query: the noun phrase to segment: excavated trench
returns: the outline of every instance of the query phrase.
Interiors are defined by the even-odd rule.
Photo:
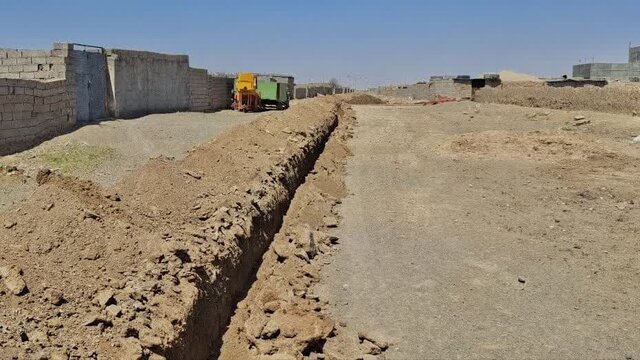
[[[226,280],[214,282],[206,278],[206,272],[201,272],[200,276],[204,279],[203,296],[198,300],[188,321],[188,329],[183,333],[181,345],[163,353],[169,359],[217,358],[222,344],[222,338],[239,301],[244,298],[254,281],[263,256],[274,236],[280,230],[284,217],[288,210],[297,188],[301,185],[323,150],[325,144],[338,124],[342,111],[340,102],[337,106],[337,113],[327,127],[320,132],[318,136],[307,144],[301,153],[292,157],[284,164],[280,165],[282,170],[281,175],[267,192],[269,210],[262,212],[252,220],[253,233],[251,237],[244,240],[239,247],[243,255],[238,262],[230,258],[223,262],[216,264],[220,269],[219,277]],[[209,353],[209,357],[204,357],[205,352]]]

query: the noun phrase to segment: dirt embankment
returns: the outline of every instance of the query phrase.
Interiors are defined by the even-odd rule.
[[[603,88],[595,87],[571,88],[557,88],[534,82],[522,83],[516,82],[512,83],[506,83],[497,88],[483,88],[475,91],[474,100],[478,102],[508,104],[523,106],[570,110],[585,110],[625,114],[640,114],[640,87],[632,86],[608,86]]]
[[[42,172],[35,193],[14,211],[0,213],[0,278],[0,358],[33,358],[66,359],[70,358],[133,359],[152,358],[191,359],[206,358],[219,340],[239,295],[245,290],[255,265],[280,227],[282,218],[297,187],[303,180],[336,124],[342,102],[333,96],[298,105],[283,113],[266,115],[250,124],[235,128],[207,144],[194,149],[184,160],[155,159],[113,188],[102,188],[88,181],[83,181]]]

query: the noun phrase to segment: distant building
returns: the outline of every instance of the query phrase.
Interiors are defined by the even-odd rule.
[[[640,82],[640,46],[629,48],[629,59],[628,63],[590,63],[574,65],[573,68],[573,77],[591,80],[600,80],[630,82]]]

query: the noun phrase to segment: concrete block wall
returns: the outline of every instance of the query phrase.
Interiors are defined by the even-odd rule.
[[[627,81],[631,78],[636,77],[640,77],[640,62],[631,62],[629,63],[594,63],[574,65],[573,70],[573,77],[588,79],[601,79],[614,80]]]
[[[211,110],[216,110],[227,109],[231,107],[232,100],[232,92],[234,84],[234,79],[226,76],[209,75],[208,80],[208,84],[209,94],[211,101]]]
[[[471,98],[472,94],[472,87],[470,83],[460,83],[452,79],[444,79],[440,80],[433,80],[427,83],[419,83],[408,85],[379,87],[373,90],[374,94],[396,97],[407,98],[417,100],[432,100],[440,96],[446,96],[458,99],[465,98]]]
[[[640,63],[640,46],[636,47],[633,47],[629,49],[629,63]]]
[[[75,75],[73,68],[71,53],[74,45],[66,43],[54,43],[53,50],[47,50],[7,49],[6,48],[0,49],[0,78],[9,79],[44,80],[63,79],[67,80],[67,89],[68,95],[71,101],[75,101],[76,88],[75,87]],[[75,110],[71,115],[75,122]]]
[[[0,77],[12,79],[63,79],[66,77],[67,59],[65,51],[49,50],[0,49]]]
[[[188,84],[189,94],[189,111],[206,111],[212,109],[212,97],[209,91],[209,77],[206,69],[189,68],[189,80]]]
[[[304,99],[308,97],[307,94],[307,89],[306,87],[302,87],[296,86],[294,89],[294,99]]]
[[[112,94],[109,106],[111,115],[115,117],[130,118],[155,113],[160,113],[178,111],[185,111],[189,109],[189,58],[185,55],[169,55],[151,52],[116,49],[108,49],[106,53]]]
[[[430,99],[435,98],[439,96],[445,96],[454,98],[458,99],[469,98],[469,100],[472,96],[472,89],[471,82],[466,83],[453,80],[433,80],[428,83],[429,87],[428,92]]]
[[[0,78],[0,155],[22,150],[42,141],[67,131],[75,125],[75,120],[73,116],[73,110],[74,104],[69,96],[67,80],[57,80],[43,81],[20,79],[12,79]]]

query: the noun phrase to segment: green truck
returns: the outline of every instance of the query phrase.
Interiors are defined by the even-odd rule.
[[[289,103],[290,95],[288,87],[286,83],[279,82],[275,79],[258,79],[257,83],[257,87],[260,97],[262,107],[266,108],[285,109],[289,107]]]

